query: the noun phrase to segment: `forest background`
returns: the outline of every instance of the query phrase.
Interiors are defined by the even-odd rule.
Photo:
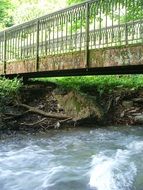
[[[11,26],[20,24],[46,14],[48,14],[55,11],[66,7],[70,5],[84,1],[85,0],[0,0],[0,30]]]

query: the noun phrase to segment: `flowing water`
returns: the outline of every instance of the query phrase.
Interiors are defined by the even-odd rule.
[[[19,134],[15,137],[8,138],[0,140],[0,190],[143,190],[143,127],[123,127],[119,128],[115,127],[108,127],[106,128],[85,128],[75,129],[69,130],[49,131],[48,134],[26,135]]]

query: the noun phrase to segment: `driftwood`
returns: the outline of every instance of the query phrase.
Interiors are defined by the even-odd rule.
[[[44,111],[34,107],[24,104],[20,104],[16,105],[18,106],[28,109],[28,113],[29,112],[41,115],[45,117],[53,118],[61,120],[72,119],[67,116],[65,115],[60,115],[56,113],[52,114],[53,113],[48,113]]]

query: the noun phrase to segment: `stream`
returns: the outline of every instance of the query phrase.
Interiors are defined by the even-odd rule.
[[[49,131],[45,134],[29,134],[29,135],[20,133],[12,137],[4,138],[0,138],[0,190],[143,190],[143,127],[118,127],[110,126],[105,128],[77,128],[73,129]]]

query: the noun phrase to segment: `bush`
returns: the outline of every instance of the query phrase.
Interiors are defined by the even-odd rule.
[[[0,78],[0,107],[3,108],[3,106],[13,99],[14,98],[15,98],[22,84],[21,81],[16,78],[12,80],[11,80],[4,78]]]

